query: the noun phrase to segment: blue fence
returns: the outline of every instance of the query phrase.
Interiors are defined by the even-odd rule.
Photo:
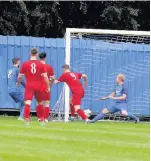
[[[116,43],[112,44],[98,40],[76,40],[76,39],[72,41],[71,58],[71,66],[74,71],[84,72],[88,75],[89,79],[89,86],[85,88],[86,92],[85,97],[83,100],[82,105],[83,108],[90,108],[94,112],[98,112],[104,107],[108,106],[110,103],[110,101],[99,101],[97,100],[100,96],[107,95],[114,89],[115,80],[117,73],[124,73],[127,79],[126,83],[128,87],[128,106],[129,110],[136,114],[141,115],[149,115],[150,107],[149,102],[150,96],[149,66],[150,68],[150,52],[149,45],[142,44],[122,43]],[[14,108],[18,107],[9,96],[7,92],[7,69],[12,65],[11,61],[14,56],[19,56],[23,62],[29,59],[29,52],[32,47],[37,47],[40,51],[44,51],[48,53],[47,63],[51,64],[54,68],[56,77],[58,77],[62,72],[61,65],[64,64],[65,56],[65,43],[64,39],[52,39],[40,38],[28,37],[20,36],[22,37],[8,36],[0,36],[0,108]],[[62,85],[52,86],[51,97],[51,107],[55,104],[59,96],[61,89]],[[35,107],[35,102],[33,102],[32,109],[36,108]]]

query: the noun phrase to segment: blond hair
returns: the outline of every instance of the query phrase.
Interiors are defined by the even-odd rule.
[[[117,75],[118,79],[119,77],[121,81],[124,82],[125,80],[125,75],[121,73],[120,73]]]

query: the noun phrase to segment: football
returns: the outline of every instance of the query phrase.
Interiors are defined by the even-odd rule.
[[[85,115],[88,117],[90,117],[92,112],[90,111],[92,110],[87,109],[85,110],[84,111]]]

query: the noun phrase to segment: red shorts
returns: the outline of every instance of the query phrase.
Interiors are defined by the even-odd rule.
[[[84,89],[83,89],[79,91],[73,91],[72,94],[72,103],[74,106],[77,105],[81,105],[81,101],[84,96]]]
[[[39,103],[40,102],[42,101],[42,90],[40,89],[34,89],[26,87],[25,89],[25,93],[24,97],[25,101],[28,100],[32,100],[33,98],[34,95],[36,99]]]
[[[47,101],[50,100],[50,92],[48,92],[45,90],[43,90],[42,95],[42,99],[43,101]]]

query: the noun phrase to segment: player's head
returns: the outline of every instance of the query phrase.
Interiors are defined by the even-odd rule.
[[[20,58],[18,57],[14,57],[12,60],[13,65],[19,68],[20,62]]]
[[[66,64],[65,64],[61,67],[63,68],[63,72],[69,72],[70,70],[70,66]]]
[[[41,52],[39,55],[40,60],[46,61],[44,60],[46,60],[47,54],[45,52]]]
[[[117,75],[116,82],[119,83],[124,83],[125,79],[125,75],[121,73]]]
[[[30,52],[31,54],[31,56],[36,57],[37,57],[38,53],[38,50],[36,48],[32,48]]]

